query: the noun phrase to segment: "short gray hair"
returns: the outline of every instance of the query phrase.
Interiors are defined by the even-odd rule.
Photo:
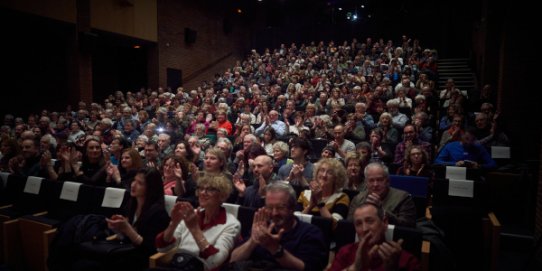
[[[385,178],[389,178],[389,172],[388,167],[383,164],[379,162],[374,162],[370,163],[365,167],[364,172],[365,179],[367,180],[368,177],[367,177],[369,169],[370,168],[376,167],[381,168],[384,172],[384,176]]]
[[[296,193],[292,186],[287,182],[283,181],[276,181],[269,183],[266,187],[266,193],[269,192],[283,192],[287,194],[288,198],[287,202],[288,206],[291,210],[295,210],[296,204],[297,204]]]

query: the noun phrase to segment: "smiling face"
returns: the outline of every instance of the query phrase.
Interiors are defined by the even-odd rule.
[[[321,165],[320,166],[316,175],[316,179],[322,190],[329,191],[331,192],[334,191],[335,185],[334,181],[336,177],[333,170],[329,164],[325,163]]]
[[[378,216],[378,212],[376,207],[370,204],[366,204],[356,209],[353,216],[353,220],[356,232],[360,240],[369,233],[373,236],[368,241],[367,247],[371,247],[382,242],[384,239],[386,228],[387,230],[388,223],[386,218],[382,219]]]
[[[293,210],[290,210],[287,204],[288,200],[288,194],[283,191],[270,191],[266,193],[266,197],[265,202],[266,200],[265,208],[270,216],[271,220],[275,225],[276,229],[282,228],[286,225],[288,225],[293,217]]]
[[[178,145],[177,143],[175,150],[174,149],[175,156],[182,157],[186,157],[187,153],[186,147],[184,143],[179,143]]]
[[[133,162],[132,157],[131,157],[129,152],[128,151],[124,151],[121,157],[121,163],[122,167],[126,169],[130,169],[133,165]]]

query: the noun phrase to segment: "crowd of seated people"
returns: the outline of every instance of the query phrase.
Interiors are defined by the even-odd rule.
[[[206,271],[224,267],[230,251],[232,262],[259,259],[265,259],[285,268],[315,270],[324,268],[316,257],[322,248],[318,232],[293,217],[294,211],[337,220],[348,219],[360,224],[374,215],[382,226],[388,223],[411,227],[415,226],[416,210],[410,194],[389,186],[389,174],[432,177],[431,164],[450,165],[489,169],[496,166],[490,156],[491,146],[503,146],[509,143],[490,99],[479,103],[481,112],[467,112],[469,99],[466,91],[457,89],[450,77],[444,90],[436,89],[437,72],[435,51],[421,49],[418,41],[402,40],[401,47],[390,41],[367,39],[363,43],[355,39],[338,45],[333,42],[283,45],[276,50],[252,51],[247,58],[236,62],[234,66],[194,89],[143,89],[125,92],[117,91],[101,103],[79,102],[76,112],[69,105],[64,112],[42,111],[39,115],[31,113],[26,119],[7,114],[0,130],[1,146],[0,170],[23,176],[38,176],[57,181],[74,181],[92,185],[131,189],[134,178],[146,168],[154,168],[162,174],[163,194],[177,196],[179,201],[171,213],[171,224],[156,238],[160,251],[172,247],[189,251],[201,259]],[[219,207],[223,201],[257,209],[250,239],[238,244],[239,223]],[[380,227],[368,236],[360,231],[361,247],[379,244]],[[333,268],[342,268],[352,265],[359,255],[350,254]],[[400,254],[400,243],[389,243],[394,259]],[[308,238],[308,248],[293,246],[301,238]],[[325,140],[326,144],[317,150],[312,143],[314,139]],[[294,195],[283,185],[272,185],[282,180],[293,188]],[[294,233],[305,230],[310,231],[299,237]],[[465,126],[471,123],[477,125],[472,129]],[[307,263],[318,269],[306,269]]]

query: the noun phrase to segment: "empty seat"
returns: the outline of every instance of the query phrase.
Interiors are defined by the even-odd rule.
[[[429,178],[425,177],[408,176],[394,175],[390,175],[390,186],[394,188],[403,190],[411,194],[414,202],[416,206],[417,214],[418,218],[425,216],[425,210],[427,206],[428,198],[428,186]]]

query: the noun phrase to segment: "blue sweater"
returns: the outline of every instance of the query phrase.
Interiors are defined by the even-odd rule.
[[[496,164],[484,147],[480,144],[476,144],[466,147],[463,146],[460,141],[457,141],[446,144],[439,154],[435,160],[435,164],[450,166],[454,166],[456,162],[461,161],[468,160],[473,161],[479,163],[482,168],[495,168]]]

